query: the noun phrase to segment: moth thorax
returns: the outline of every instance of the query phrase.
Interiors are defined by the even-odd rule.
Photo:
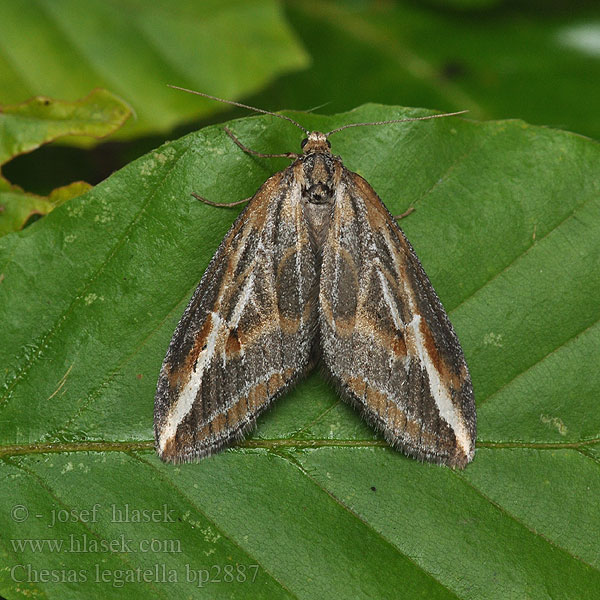
[[[313,204],[332,204],[335,186],[334,177],[335,166],[334,161],[331,155],[323,154],[313,154],[303,157],[304,182],[302,192],[304,199]]]
[[[333,196],[333,192],[332,188],[325,183],[320,183],[320,182],[310,186],[305,192],[305,196],[308,201],[313,204],[331,204]]]

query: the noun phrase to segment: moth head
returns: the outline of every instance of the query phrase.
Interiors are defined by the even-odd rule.
[[[307,137],[300,143],[304,154],[321,153],[326,154],[330,154],[331,145],[325,134],[320,132],[310,132]]]

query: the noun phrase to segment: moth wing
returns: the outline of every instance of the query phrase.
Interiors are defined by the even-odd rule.
[[[300,200],[300,188],[289,168],[270,178],[256,194],[229,230],[203,276],[175,331],[160,373],[155,400],[155,432],[157,451],[163,460],[179,462],[210,455],[243,436],[254,424],[259,414],[310,367],[311,353],[317,320],[317,271]]]
[[[358,175],[345,170],[336,194],[330,229],[323,251],[319,296],[321,345],[324,363],[346,399],[360,410],[367,421],[380,431],[391,445],[418,459],[463,467],[473,458],[476,433],[476,415],[471,381],[460,344],[441,303],[410,244],[370,185]]]

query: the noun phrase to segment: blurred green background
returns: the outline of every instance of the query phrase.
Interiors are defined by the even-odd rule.
[[[470,0],[430,0],[395,2],[388,0],[224,0],[143,2],[139,0],[15,0],[0,3],[0,104],[17,104],[39,94],[62,100],[78,100],[100,86],[122,98],[135,112],[122,129],[103,142],[91,145],[67,138],[15,159],[3,167],[3,176],[27,191],[45,195],[57,187],[80,179],[93,184],[161,143],[207,124],[248,113],[167,88],[167,84],[179,85],[273,110],[292,109],[334,114],[368,102],[431,108],[446,111],[468,109],[473,120],[520,118],[531,123],[566,129],[597,138],[600,134],[600,10],[599,2]]]

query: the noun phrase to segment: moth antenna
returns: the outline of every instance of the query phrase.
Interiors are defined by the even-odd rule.
[[[320,109],[330,104],[331,104],[332,101],[331,100],[306,110],[302,112],[305,112],[310,113]]]
[[[329,137],[335,133],[348,128],[353,127],[390,124],[414,121],[426,120],[438,118],[454,116],[470,112],[467,110],[462,110],[462,111],[432,115],[419,117],[373,122],[353,123],[344,125],[325,134],[326,137]]]
[[[257,112],[269,115],[289,121],[307,134],[311,133],[297,122],[288,116],[265,110],[255,107],[234,101],[224,99],[201,92],[169,84],[166,84],[171,88],[208,98],[216,101],[235,106],[251,110]]]

